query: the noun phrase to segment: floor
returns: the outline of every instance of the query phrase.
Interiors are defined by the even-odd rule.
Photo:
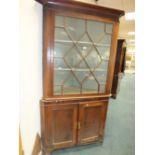
[[[123,78],[121,82],[120,92],[119,93],[116,100],[112,99],[110,99],[109,108],[108,112],[106,125],[105,136],[103,144],[92,144],[90,145],[73,148],[54,151],[51,155],[134,155],[135,153],[135,145],[134,140],[135,142],[135,136],[134,132],[135,126],[134,118],[135,114],[135,86],[134,82],[135,78],[134,74],[126,74]]]

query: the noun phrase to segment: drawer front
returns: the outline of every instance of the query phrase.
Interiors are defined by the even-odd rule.
[[[78,139],[78,143],[81,144],[88,143],[101,140],[102,142],[103,135],[103,131],[105,123],[107,110],[107,106],[108,102],[106,101],[101,101],[97,102],[90,102],[80,103],[79,106],[79,122]]]

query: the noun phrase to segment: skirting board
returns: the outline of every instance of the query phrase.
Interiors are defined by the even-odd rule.
[[[35,140],[34,147],[33,148],[32,155],[39,155],[41,151],[41,139],[38,133],[37,134]]]
[[[22,145],[22,141],[20,129],[19,127],[19,155],[24,155],[23,147]]]

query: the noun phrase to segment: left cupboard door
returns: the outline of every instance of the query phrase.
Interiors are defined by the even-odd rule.
[[[42,130],[42,134],[43,146],[48,147],[54,149],[63,148],[73,146],[76,144],[77,140],[77,116],[78,106],[75,104],[61,104],[57,103],[59,104],[47,104],[41,105],[41,118],[43,127]]]

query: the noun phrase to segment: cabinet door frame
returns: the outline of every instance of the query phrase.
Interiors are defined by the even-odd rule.
[[[82,144],[89,143],[97,141],[102,141],[104,132],[103,130],[104,130],[106,118],[108,103],[108,101],[95,101],[90,102],[83,102],[79,104],[79,114],[78,121],[79,121],[78,123],[80,127],[78,127],[78,144]],[[83,139],[82,134],[83,134],[84,122],[84,110],[90,107],[101,107],[100,121],[100,125],[98,133],[98,136],[96,136],[88,138]]]
[[[42,118],[45,118],[42,120],[42,124],[44,127],[44,129],[42,134],[44,138],[44,145],[52,148],[53,149],[63,148],[72,146],[76,145],[77,141],[77,127],[78,109],[78,105],[75,103],[66,103],[64,104],[45,104],[41,106],[43,106],[42,109],[44,112]],[[54,128],[54,124],[53,120],[56,119],[53,115],[55,111],[64,110],[70,110],[68,109],[73,110],[73,116],[72,121],[73,121],[72,125],[74,125],[70,128],[72,128],[72,140],[61,142],[53,142],[55,141],[54,139],[55,133]],[[63,119],[63,114],[62,117]]]

